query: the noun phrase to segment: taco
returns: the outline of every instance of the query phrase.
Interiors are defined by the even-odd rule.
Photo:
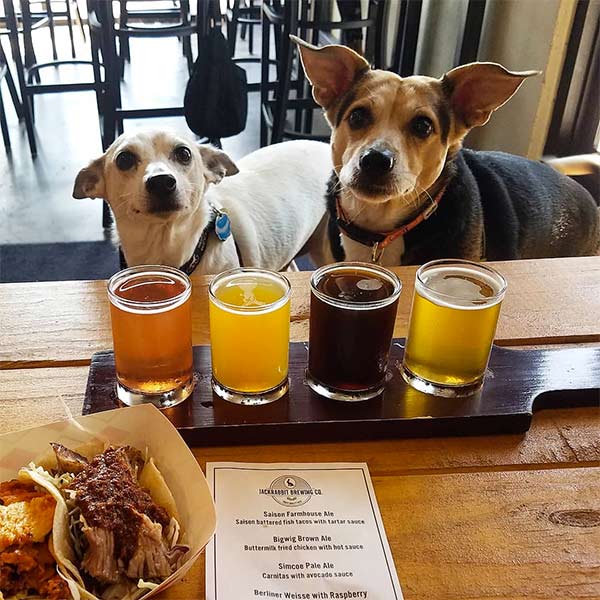
[[[11,480],[0,483],[0,600],[44,598],[48,600],[63,600],[71,598],[68,585],[57,573],[57,562],[49,547],[49,535],[52,529],[56,505],[56,500],[43,488],[30,481]]]
[[[52,444],[55,457],[51,464],[37,464],[21,470],[20,475],[30,479],[47,490],[57,502],[52,529],[52,547],[61,574],[68,585],[74,599],[97,600],[126,600],[140,598],[175,572],[182,564],[189,548],[180,542],[182,535],[174,499],[164,479],[151,458],[145,458],[140,451],[129,446],[110,446],[100,452],[73,451],[59,444]]]

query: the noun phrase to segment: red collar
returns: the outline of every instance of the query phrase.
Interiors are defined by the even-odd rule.
[[[340,202],[339,194],[336,199],[336,217],[337,223],[341,230],[351,239],[364,245],[372,248],[372,262],[377,263],[380,259],[386,247],[398,238],[402,236],[430,217],[436,210],[446,189],[445,185],[434,197],[428,196],[429,202],[426,207],[409,222],[391,231],[382,233],[369,231],[358,226],[349,221],[345,214]]]

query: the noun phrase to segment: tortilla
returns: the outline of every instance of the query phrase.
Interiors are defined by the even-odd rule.
[[[101,600],[108,597],[129,600],[139,598],[150,591],[152,585],[140,581],[142,587],[138,589],[137,581],[113,585],[114,590],[105,590],[100,598],[86,589],[82,575],[77,565],[78,561],[74,548],[70,530],[71,519],[69,513],[69,507],[61,489],[68,481],[61,483],[60,478],[54,477],[40,465],[35,467],[25,467],[19,473],[19,477],[30,479],[48,491],[56,500],[51,539],[51,548],[57,562],[59,572],[68,585],[74,600]],[[179,522],[179,516],[174,498],[163,477],[152,458],[148,458],[138,476],[138,482],[141,487],[146,489],[156,504],[165,509],[169,517]],[[89,459],[104,451],[104,445],[92,442],[74,450]],[[57,466],[56,458],[52,460],[49,454],[43,457],[44,466],[52,468]]]
[[[149,458],[147,461],[138,478],[139,485],[148,490],[155,503],[165,509],[170,517],[175,519],[180,522],[179,516],[174,498],[163,476],[155,465],[153,458]]]

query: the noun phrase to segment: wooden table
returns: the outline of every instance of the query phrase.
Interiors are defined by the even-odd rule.
[[[317,462],[367,461],[406,600],[469,599],[535,599],[600,598],[600,408],[540,410],[527,435],[266,446],[194,448],[194,452],[202,466],[207,461]],[[65,405],[74,413],[80,414],[90,358],[95,351],[112,347],[104,282],[0,284],[0,434],[65,418]],[[510,282],[498,327],[497,342],[503,345],[600,344],[600,257],[509,262],[496,264]],[[294,341],[308,339],[308,273],[290,274],[293,286],[291,333]],[[204,599],[204,560],[200,559],[187,577],[160,597],[185,600]],[[194,344],[207,344],[208,334],[206,278],[194,278]],[[405,336],[416,268],[405,267],[396,269],[404,286],[394,335]]]

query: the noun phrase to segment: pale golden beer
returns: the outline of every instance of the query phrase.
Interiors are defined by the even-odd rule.
[[[260,269],[239,268],[222,273],[213,280],[209,288],[209,307],[213,390],[219,396],[233,403],[255,405],[271,402],[283,396],[288,389],[288,369],[291,285],[283,275]]]
[[[495,334],[501,304],[506,288],[506,282],[503,276],[485,265],[457,260],[439,260],[425,264],[417,271],[413,301],[403,364],[404,378],[415,387],[424,391],[446,395],[458,395],[476,390],[482,383]]]

